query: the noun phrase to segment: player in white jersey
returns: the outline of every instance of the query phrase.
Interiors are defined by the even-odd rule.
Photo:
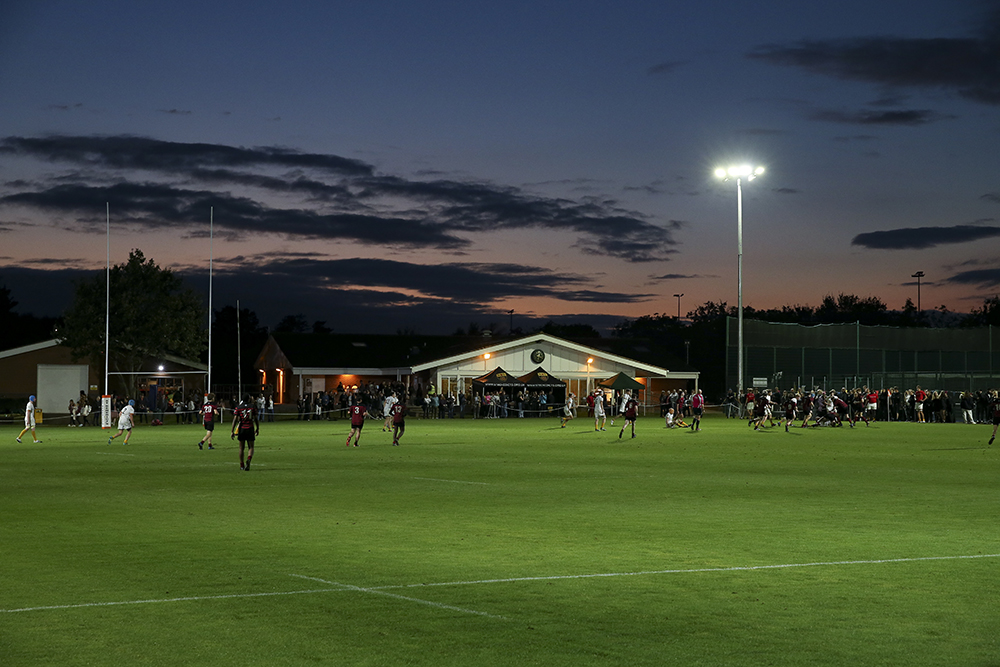
[[[37,444],[42,442],[37,437],[35,430],[36,425],[35,416],[35,405],[36,397],[31,395],[26,405],[24,420],[25,427],[17,437],[16,440],[19,444],[23,436],[30,430],[33,438],[33,442]]]
[[[595,390],[594,401],[595,431],[605,431],[606,414],[604,408],[604,392],[601,390]]]
[[[127,405],[123,407],[119,415],[118,430],[116,434],[109,437],[108,442],[109,446],[119,435],[125,434],[122,445],[127,445],[134,425],[133,419],[135,400],[129,400]]]
[[[393,433],[393,415],[392,408],[398,401],[395,391],[392,391],[384,400],[383,408],[384,422],[382,432],[388,431]]]
[[[575,418],[576,414],[576,397],[574,393],[570,392],[566,400],[563,410],[564,414],[561,420],[561,428],[565,428],[567,422]]]

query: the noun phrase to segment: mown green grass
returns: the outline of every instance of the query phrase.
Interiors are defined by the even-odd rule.
[[[600,434],[583,418],[562,429],[549,419],[412,421],[399,448],[370,421],[357,448],[346,448],[346,422],[263,424],[252,472],[239,472],[235,444],[218,434],[216,451],[198,451],[198,426],[138,427],[129,445],[106,445],[106,431],[42,426],[43,445],[14,443],[15,427],[0,427],[0,665],[1000,665],[1000,480],[997,449],[985,447],[988,426],[879,424],[870,428],[749,431],[744,422],[707,418],[703,432],[667,431],[653,418],[639,419],[638,438],[617,440],[617,427]]]

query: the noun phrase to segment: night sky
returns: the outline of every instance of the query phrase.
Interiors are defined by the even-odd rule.
[[[912,273],[923,270],[922,307],[968,312],[1000,289],[1000,3],[956,0],[801,2],[383,2],[7,2],[0,5],[0,278],[24,313],[59,315],[72,298],[72,279],[105,267],[106,207],[110,203],[111,262],[124,262],[132,248],[183,275],[207,300],[210,210],[214,210],[214,304],[250,307],[267,326],[295,313],[343,332],[449,333],[472,322],[488,326],[530,328],[550,320],[605,328],[627,317],[676,312],[679,292],[684,313],[709,300],[736,303],[736,184],[714,179],[714,167],[747,162],[767,167],[764,176],[744,186],[744,303],[757,308],[818,304],[827,293],[876,296],[894,310],[918,296]]]

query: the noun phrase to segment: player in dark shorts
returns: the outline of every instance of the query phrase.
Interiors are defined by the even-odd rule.
[[[206,433],[198,444],[199,449],[203,449],[203,445],[207,443],[209,451],[215,448],[212,443],[212,434],[214,430],[214,426],[217,419],[221,420],[221,414],[218,407],[215,403],[215,393],[210,393],[206,396],[207,402],[201,407],[201,412],[203,416],[203,423]]]
[[[354,440],[354,446],[358,448],[360,436],[364,425],[364,420],[369,417],[367,409],[361,402],[359,398],[355,397],[353,403],[348,410],[351,417],[351,425],[352,429],[347,439],[346,445],[350,448],[352,437]]]
[[[399,446],[399,440],[403,435],[405,431],[405,406],[400,402],[396,402],[391,409],[391,415],[393,427],[393,446]]]
[[[622,438],[624,431],[627,426],[631,425],[631,437],[635,439],[635,424],[637,417],[637,408],[638,404],[635,398],[630,395],[625,404],[625,407],[623,412],[624,422],[618,438]]]
[[[785,412],[785,431],[789,432],[789,425],[795,420],[796,406],[798,401],[797,394],[794,396],[790,390],[786,395],[784,406]]]
[[[809,419],[813,417],[813,404],[814,400],[812,395],[808,392],[803,395],[802,402],[802,406],[803,420],[801,426],[803,428],[807,427]]]
[[[700,431],[700,424],[704,410],[705,402],[704,397],[700,389],[697,389],[691,400],[693,420],[691,426],[691,431]]]
[[[257,410],[249,393],[234,411],[234,418],[232,426],[231,440],[238,437],[239,443],[240,469],[248,472],[254,452],[255,437],[259,434],[259,423]],[[244,453],[246,449],[246,457],[244,463]]]
[[[990,406],[993,412],[993,430],[987,445],[993,445],[998,428],[1000,425],[1000,394],[998,394],[997,390],[993,390],[990,395]]]
[[[846,419],[852,429],[855,424],[851,418],[849,405],[838,395],[834,394],[833,398],[833,402],[837,419],[839,426]]]

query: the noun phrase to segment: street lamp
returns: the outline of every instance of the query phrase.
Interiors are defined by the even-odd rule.
[[[677,313],[678,311],[677,317],[679,321],[681,314],[681,298],[685,295],[682,293],[678,294],[674,294],[673,296],[677,298]]]
[[[921,279],[926,274],[922,271],[919,271],[914,274],[913,273],[911,277],[917,278],[918,296],[917,309],[918,313],[921,312],[921,302],[920,291]]]
[[[749,182],[764,173],[764,167],[745,164],[726,168],[717,168],[714,173],[716,177],[725,180],[736,179],[737,185],[737,231],[738,253],[738,366],[737,391],[742,392],[744,388],[743,383],[743,309],[742,286],[742,182],[744,178]]]

